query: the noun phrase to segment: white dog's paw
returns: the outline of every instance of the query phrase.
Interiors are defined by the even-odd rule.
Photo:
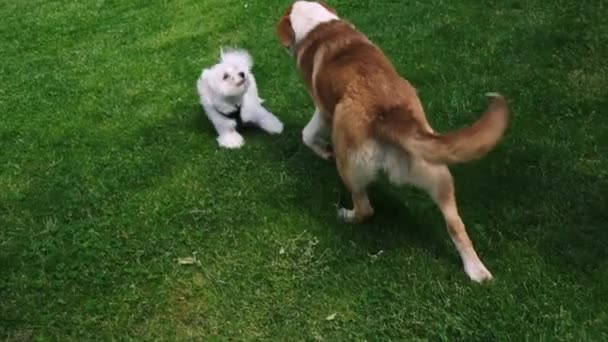
[[[486,267],[480,262],[465,264],[465,271],[470,279],[478,283],[482,283],[487,282],[493,279],[492,275]]]
[[[231,132],[222,134],[217,139],[217,140],[220,146],[225,148],[232,149],[237,149],[243,146],[244,144],[244,139],[238,132],[234,131]]]
[[[278,134],[282,133],[284,126],[282,122],[273,115],[269,113],[270,114],[259,122],[259,127],[265,131],[271,134]]]

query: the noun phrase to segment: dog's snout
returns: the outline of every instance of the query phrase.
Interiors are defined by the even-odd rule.
[[[243,72],[239,72],[238,74],[240,78],[243,78],[241,79],[245,78],[245,73]]]

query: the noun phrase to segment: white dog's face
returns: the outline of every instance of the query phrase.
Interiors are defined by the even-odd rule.
[[[257,92],[255,88],[255,79],[252,73],[253,61],[248,52],[240,49],[234,50],[221,50],[220,62],[207,69],[204,69],[197,83],[197,87],[199,94],[205,101],[216,105],[223,104],[228,104],[230,108],[237,104],[242,104],[244,95],[253,88]]]
[[[212,85],[218,93],[225,97],[239,97],[244,95],[248,88],[250,83],[250,69],[245,65],[239,65],[239,63],[232,63],[228,61],[221,62],[223,63],[215,65],[211,71]]]

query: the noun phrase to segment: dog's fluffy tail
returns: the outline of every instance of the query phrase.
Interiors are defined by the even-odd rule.
[[[243,66],[250,70],[253,65],[253,60],[250,54],[246,50],[240,49],[231,49],[221,48],[220,53],[221,62],[224,63],[226,62]]]
[[[471,126],[441,135],[416,128],[408,134],[397,136],[396,142],[409,152],[419,156],[431,163],[444,164],[450,164],[463,163],[483,157],[497,145],[503,136],[508,126],[510,113],[505,98],[496,92],[485,94],[493,98],[483,115]]]

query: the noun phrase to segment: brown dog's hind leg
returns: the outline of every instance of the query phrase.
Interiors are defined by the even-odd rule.
[[[447,229],[461,257],[466,272],[470,279],[479,283],[491,280],[492,276],[479,258],[466,231],[465,226],[460,217],[458,211],[455,196],[455,192],[452,177],[448,168],[443,165],[430,164],[419,159],[412,159],[410,167],[410,182],[419,187],[427,191],[439,207],[442,212],[447,225]]]
[[[371,207],[367,193],[367,187],[372,179],[357,176],[348,161],[343,160],[346,158],[337,157],[336,160],[339,173],[345,185],[351,194],[353,205],[353,209],[349,210],[345,208],[338,209],[338,216],[342,219],[348,222],[354,222],[359,223],[372,216],[374,212],[373,208]]]
[[[343,122],[343,119],[350,120],[355,114],[351,111],[349,116],[344,115],[344,110],[345,106],[338,106],[336,109],[332,137],[337,168],[343,182],[351,194],[353,203],[353,209],[349,210],[345,208],[338,209],[338,216],[342,219],[348,222],[361,222],[373,215],[374,211],[370,204],[367,192],[367,187],[375,179],[375,172],[373,163],[358,155],[361,153],[365,156],[365,149],[369,147],[369,141],[366,140],[365,134],[357,131],[358,126]]]

